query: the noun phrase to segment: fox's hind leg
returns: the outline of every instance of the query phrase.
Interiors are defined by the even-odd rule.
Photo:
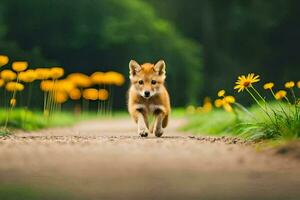
[[[169,119],[168,115],[165,115],[162,122],[162,127],[165,128],[167,127],[168,123],[168,117]]]

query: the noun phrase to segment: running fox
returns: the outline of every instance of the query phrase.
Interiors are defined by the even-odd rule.
[[[166,64],[162,59],[155,64],[146,63],[141,65],[132,59],[129,63],[130,78],[131,84],[128,94],[128,110],[130,114],[134,120],[137,124],[138,128],[138,134],[143,137],[147,137],[149,133],[154,133],[158,137],[162,136],[163,132],[163,128],[167,126],[168,122],[168,118],[171,110],[170,105],[170,100],[169,95],[166,88],[165,89],[164,83],[166,76]],[[155,118],[153,125],[149,128],[148,118],[146,117],[150,114],[154,114]]]

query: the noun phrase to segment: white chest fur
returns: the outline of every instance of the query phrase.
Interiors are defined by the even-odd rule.
[[[135,108],[138,109],[143,109],[147,111],[148,112],[152,112],[152,113],[157,110],[161,110],[161,111],[165,112],[165,107],[163,105],[155,104],[150,104],[147,106],[143,104],[135,104]]]
[[[150,104],[149,107],[150,112],[155,112],[153,111],[158,110],[165,111],[165,110],[164,106],[155,104]]]

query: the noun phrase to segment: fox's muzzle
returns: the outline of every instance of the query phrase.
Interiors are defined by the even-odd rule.
[[[145,98],[149,98],[150,96],[150,91],[144,91],[144,96]]]

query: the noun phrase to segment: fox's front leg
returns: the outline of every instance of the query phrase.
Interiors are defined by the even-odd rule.
[[[160,137],[163,135],[163,129],[162,125],[164,117],[164,114],[162,113],[158,113],[160,114],[156,114],[155,117],[154,123],[152,128],[153,130],[153,134],[154,132],[155,136]]]
[[[143,111],[141,111],[137,110],[136,112],[135,110],[134,117],[138,127],[138,134],[142,137],[147,137],[149,133],[148,124],[147,116],[145,112],[144,114]]]

